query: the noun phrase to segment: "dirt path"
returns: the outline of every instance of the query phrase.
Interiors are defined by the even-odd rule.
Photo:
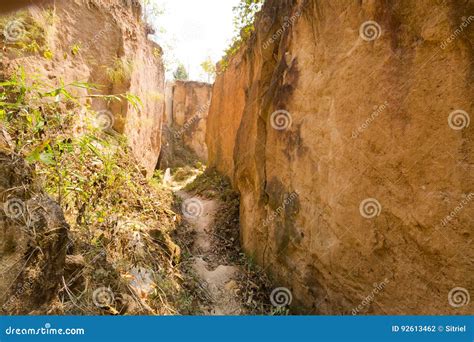
[[[175,192],[183,201],[182,209],[184,218],[194,232],[195,238],[191,250],[193,255],[192,260],[192,268],[196,275],[202,282],[203,286],[207,291],[211,298],[211,303],[202,308],[205,314],[212,315],[237,315],[244,314],[245,310],[238,299],[236,279],[241,271],[240,267],[236,265],[224,265],[214,262],[216,260],[212,244],[213,238],[213,224],[215,219],[215,215],[220,206],[219,199],[213,199],[210,200],[191,195],[183,190],[179,190]]]

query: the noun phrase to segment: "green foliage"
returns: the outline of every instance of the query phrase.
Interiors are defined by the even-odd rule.
[[[130,80],[133,70],[134,66],[132,61],[120,58],[115,58],[114,63],[113,61],[113,66],[106,69],[106,73],[110,81],[115,84],[125,83]]]
[[[208,82],[215,78],[216,74],[216,67],[215,62],[214,64],[209,56],[205,61],[201,63],[201,67],[208,77]]]
[[[244,42],[251,36],[255,29],[254,25],[255,15],[261,8],[265,0],[240,0],[240,3],[233,9],[234,13],[234,37],[228,49],[226,50],[224,59],[221,63],[221,67],[224,69],[228,66],[228,61],[239,49]]]
[[[272,316],[289,316],[290,314],[289,309],[286,307],[281,307],[277,308],[272,308],[270,314]]]
[[[163,50],[160,48],[155,47],[153,50],[153,55],[157,58],[162,58],[163,54]]]
[[[68,202],[68,208],[79,210],[77,203],[88,204],[94,202],[102,204],[90,209],[88,216],[83,212],[84,219],[89,222],[94,221],[98,223],[103,219],[101,214],[109,208],[118,209],[123,198],[130,198],[134,194],[138,197],[143,190],[131,177],[142,178],[140,171],[129,155],[125,139],[116,134],[112,136],[103,131],[97,121],[97,113],[87,106],[82,104],[82,99],[74,95],[75,89],[97,90],[97,85],[76,82],[54,88],[40,80],[28,80],[24,71],[20,71],[10,79],[0,83],[0,124],[12,135],[15,142],[14,153],[24,156],[29,163],[36,164],[41,174],[46,177],[46,187],[50,193],[58,196],[58,202]],[[129,94],[103,96],[95,95],[85,96],[96,99],[100,97],[104,101],[131,101],[133,106],[141,106],[140,98]],[[124,193],[116,189],[124,189]]]
[[[263,4],[264,0],[241,0],[239,4],[234,8],[234,28],[237,35],[243,34],[243,38],[247,37],[254,29],[254,23],[255,15],[261,8]]]
[[[188,80],[189,78],[188,72],[187,71],[183,64],[179,64],[179,65],[176,70],[173,74],[174,79],[177,80]]]
[[[133,106],[141,106],[140,98],[130,94],[101,96],[97,95],[78,96],[77,90],[95,92],[99,89],[97,85],[79,82],[55,85],[41,79],[28,78],[21,68],[18,73],[0,83],[0,132],[7,132],[14,145],[8,146],[0,145],[8,153],[25,158],[36,170],[35,182],[41,182],[42,188],[58,201],[71,228],[70,236],[78,250],[86,258],[100,252],[107,256],[107,262],[101,261],[104,277],[90,272],[83,273],[90,291],[106,283],[112,288],[127,288],[122,278],[116,275],[118,271],[127,273],[133,265],[143,265],[152,269],[159,269],[172,287],[160,289],[159,302],[150,304],[160,314],[176,313],[173,309],[175,302],[174,296],[180,295],[177,278],[167,265],[171,264],[170,252],[154,241],[143,231],[142,237],[145,248],[144,256],[128,251],[132,233],[145,227],[158,228],[164,237],[174,228],[173,214],[170,209],[173,199],[172,194],[157,182],[149,183],[144,177],[141,170],[129,149],[125,138],[114,132],[110,132],[97,124],[98,113],[88,105],[93,101],[131,101]],[[77,303],[71,303],[66,294],[62,307],[65,313],[77,313]],[[97,313],[98,307],[81,302],[81,313]],[[92,293],[83,293],[84,298],[91,298]],[[117,261],[116,265],[111,265],[111,261]],[[177,261],[178,255],[172,258]]]
[[[75,44],[73,45],[72,45],[70,49],[73,56],[74,56],[78,55],[81,49],[81,45],[79,44]]]
[[[186,166],[178,168],[173,172],[173,179],[174,181],[179,183],[187,180],[196,174],[195,169],[190,166]]]
[[[157,3],[156,1],[148,0],[143,0],[142,4],[143,4],[144,9],[143,14],[144,12],[144,20],[149,23],[155,23],[157,19],[163,15],[165,11],[162,5],[162,4]]]
[[[228,179],[219,174],[215,169],[211,168],[205,170],[205,172],[200,174],[194,181],[186,186],[185,190],[199,195],[208,198],[213,198],[217,197],[223,202],[227,205],[233,205],[237,204],[237,208],[239,201],[238,195],[232,188]],[[208,190],[213,189],[212,192]]]
[[[5,43],[4,51],[10,51],[20,56],[26,53],[39,53],[46,58],[52,58],[48,47],[46,41],[47,32],[45,31],[45,27],[31,17],[27,11],[20,11],[8,16],[4,16],[0,17],[0,34],[3,36],[1,40]],[[50,20],[48,12],[44,20]]]
[[[54,54],[48,49],[43,52],[43,56],[47,59],[52,60],[54,58]]]
[[[101,133],[93,126],[94,122],[93,112],[89,107],[82,108],[80,101],[72,92],[75,88],[97,90],[96,86],[91,84],[76,82],[54,88],[40,79],[27,79],[26,74],[22,68],[15,74],[10,79],[0,83],[0,122],[7,128],[15,132],[16,152],[22,154],[31,162],[42,162],[50,165],[58,162],[58,157],[64,149],[65,132],[70,130],[77,124],[76,120],[80,111],[87,110],[83,119],[88,120],[87,125],[81,128],[97,131],[79,137],[77,141],[73,137],[66,139],[70,145],[73,140],[80,146],[84,137],[94,133]],[[128,94],[103,96],[104,101],[131,99],[137,105],[137,98]],[[96,96],[91,94],[91,98]]]
[[[168,34],[167,29],[163,24],[164,20],[161,18],[166,12],[166,6],[163,1],[151,0],[143,0],[143,5],[144,9],[143,14],[143,18],[147,26],[151,26],[153,32],[150,36],[151,40],[159,44],[162,48],[154,48],[154,55],[162,60],[167,74],[173,72],[177,66],[177,60],[175,52],[177,43],[172,34]]]

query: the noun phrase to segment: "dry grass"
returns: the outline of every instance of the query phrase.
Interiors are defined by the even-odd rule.
[[[41,185],[60,205],[70,226],[68,253],[65,274],[56,300],[49,308],[40,308],[38,313],[59,314],[179,314],[187,310],[189,294],[182,284],[183,278],[177,266],[180,262],[181,252],[169,235],[174,231],[178,216],[172,211],[173,195],[158,182],[145,179],[124,138],[109,130],[105,131],[95,126],[96,113],[76,100],[64,88],[67,100],[46,102],[45,97],[56,96],[42,90],[44,84],[28,83],[21,79],[13,79],[10,84],[1,88],[4,101],[14,103],[3,108],[0,118],[5,130],[11,135],[15,147],[10,152],[26,159],[36,170],[35,182]],[[98,305],[94,300],[96,291],[102,288],[108,289],[112,295],[106,305]]]

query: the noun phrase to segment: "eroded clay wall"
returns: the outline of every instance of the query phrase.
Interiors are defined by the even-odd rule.
[[[473,314],[473,304],[457,305],[452,301],[456,292],[464,298],[474,289],[472,273],[474,221],[473,125],[469,123],[473,112],[473,5],[462,2],[403,1],[365,1],[361,2],[300,0],[268,0],[257,20],[256,32],[231,60],[226,70],[217,77],[208,120],[207,140],[210,164],[229,176],[241,196],[241,237],[244,249],[282,285],[291,290],[294,310],[321,314]]]
[[[121,101],[109,101],[102,99],[88,99],[93,109],[97,110],[101,123],[125,135],[134,154],[146,175],[151,176],[156,166],[161,147],[162,121],[164,102],[164,69],[161,57],[161,48],[148,39],[148,29],[142,19],[142,9],[139,2],[126,2],[119,0],[108,1],[92,0],[90,1],[57,1],[44,7],[32,7],[26,10],[10,14],[12,22],[18,23],[15,32],[15,25],[11,26],[14,40],[8,40],[3,50],[2,67],[6,70],[13,70],[19,66],[23,67],[29,76],[42,75],[53,84],[68,84],[74,82],[86,82],[99,88],[92,93],[104,95],[124,95]],[[37,53],[29,49],[20,52],[16,43],[23,40],[38,45]],[[68,90],[86,95],[86,90],[76,87],[69,87]],[[139,102],[135,99],[125,100],[128,95],[138,96]]]
[[[206,139],[207,120],[212,92],[212,85],[206,83],[190,81],[176,81],[171,85],[172,89],[170,95],[172,99],[166,103],[172,107],[171,117],[172,121],[168,126],[172,128],[172,132],[175,137],[182,139],[184,145],[196,154],[200,160],[206,162],[208,158],[208,151],[205,139]]]

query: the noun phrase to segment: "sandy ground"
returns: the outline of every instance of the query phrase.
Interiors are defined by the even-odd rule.
[[[212,237],[212,225],[214,221],[217,210],[219,210],[219,200],[209,200],[198,197],[194,197],[182,190],[175,192],[183,201],[192,200],[199,208],[199,215],[191,217],[185,215],[184,218],[195,232],[195,240],[191,249],[193,256],[193,269],[198,277],[202,280],[203,285],[208,291],[212,298],[212,303],[202,310],[207,314],[212,315],[239,315],[245,312],[244,308],[241,306],[236,293],[237,288],[237,284],[235,280],[241,269],[235,265],[223,265],[211,266],[210,260],[213,260]]]

